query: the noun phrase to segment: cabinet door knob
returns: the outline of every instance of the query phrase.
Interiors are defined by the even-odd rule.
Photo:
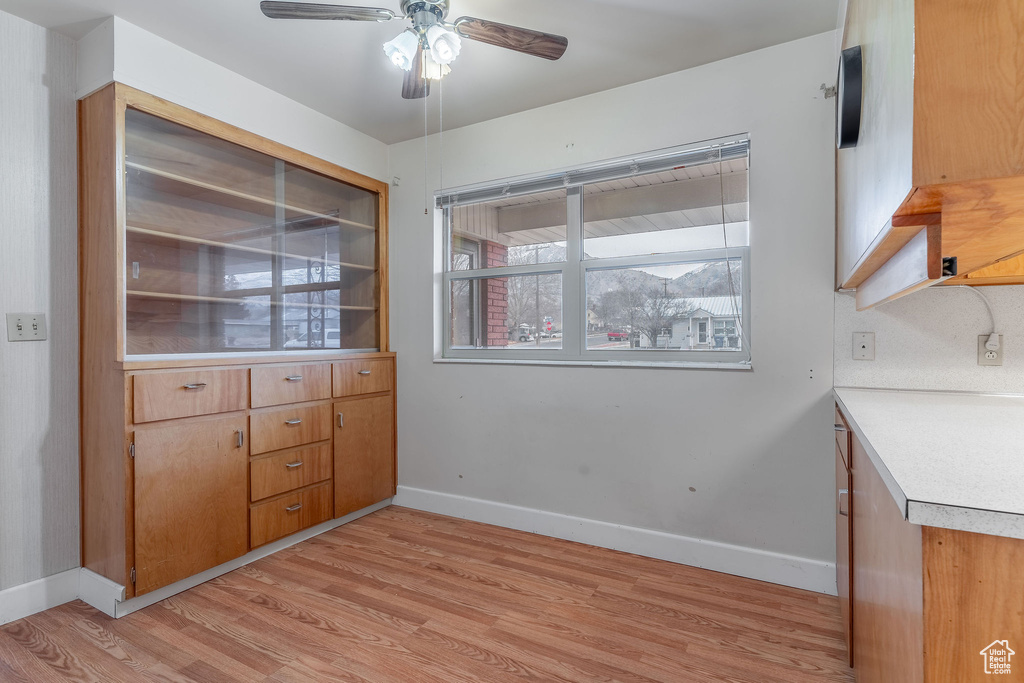
[[[303,376],[301,375],[291,375],[285,377],[285,380],[291,382],[298,382],[303,380]]]
[[[838,514],[844,516],[848,516],[849,512],[848,505],[847,505],[845,510],[843,505],[844,497],[846,497],[848,502],[849,493],[848,489],[838,489]]]
[[[182,389],[189,390],[195,390],[203,388],[208,385],[205,383],[190,383],[183,385]]]
[[[371,374],[371,370],[360,370],[358,373],[358,374],[363,375],[369,375]]]
[[[836,423],[834,425],[834,431],[839,432],[845,432],[848,430],[847,429],[844,424]]]
[[[303,461],[297,461],[295,462],[286,464],[285,467],[289,469],[294,469],[300,467],[304,464]]]
[[[302,423],[301,419],[296,418],[296,419],[287,420],[283,423],[286,425],[292,426],[297,425]]]
[[[298,511],[302,508],[302,504],[300,503],[285,508],[285,511],[290,512]]]

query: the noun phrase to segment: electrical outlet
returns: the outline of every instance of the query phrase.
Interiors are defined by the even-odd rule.
[[[986,343],[989,339],[989,335],[979,335],[978,340],[978,364],[981,366],[1002,366],[1004,351],[1003,335],[998,335],[999,341],[999,348],[993,351],[986,348]]]
[[[12,342],[19,341],[41,341],[46,339],[47,333],[45,314],[41,313],[10,313],[6,315],[8,334],[8,340]]]
[[[871,361],[875,360],[875,336],[873,332],[855,332],[853,335],[853,359],[858,360]]]

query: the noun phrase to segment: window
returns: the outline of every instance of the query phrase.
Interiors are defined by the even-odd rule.
[[[745,137],[719,140],[561,172],[441,191],[436,198],[443,215],[445,253],[444,294],[444,354],[446,358],[528,360],[593,363],[622,361],[643,363],[750,364],[748,142]]]

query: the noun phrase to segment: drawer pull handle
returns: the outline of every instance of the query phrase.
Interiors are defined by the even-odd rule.
[[[284,424],[287,425],[291,426],[298,425],[302,423],[301,419],[295,418],[297,419],[286,420]]]
[[[285,380],[291,382],[298,382],[303,380],[303,376],[301,375],[291,375],[285,377]]]
[[[839,432],[845,432],[848,430],[847,429],[844,424],[836,423],[834,425],[834,431]]]
[[[182,389],[189,390],[195,390],[203,388],[208,385],[205,383],[190,383],[183,385]]]
[[[238,448],[242,448],[244,444],[244,430],[239,430],[235,433],[237,434],[237,439],[236,444]]]
[[[371,370],[360,370],[358,373],[358,374],[363,375],[369,375],[371,374]]]
[[[292,512],[300,510],[303,504],[299,503],[286,508],[285,509],[286,512]]]
[[[303,461],[296,461],[298,462],[288,463],[284,466],[289,469],[294,469],[300,467],[304,464]]]
[[[849,516],[848,504],[846,509],[844,509],[843,502],[843,498],[846,497],[848,498],[849,493],[848,489],[838,489],[838,514],[844,516]]]

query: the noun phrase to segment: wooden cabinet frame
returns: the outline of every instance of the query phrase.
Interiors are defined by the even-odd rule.
[[[349,170],[124,85],[115,82],[78,102],[79,164],[79,240],[81,532],[81,562],[85,568],[125,586],[127,599],[135,596],[131,579],[135,558],[134,464],[131,452],[134,434],[133,373],[175,368],[246,366],[267,363],[287,364],[324,362],[354,358],[394,358],[389,350],[388,307],[388,184]],[[374,354],[351,354],[335,350],[230,354],[192,358],[185,354],[171,357],[131,357],[126,361],[126,289],[125,285],[126,171],[125,115],[129,108],[150,114],[377,194],[376,283],[379,292],[377,326],[380,351]],[[249,419],[250,396],[245,396],[245,418]]]

